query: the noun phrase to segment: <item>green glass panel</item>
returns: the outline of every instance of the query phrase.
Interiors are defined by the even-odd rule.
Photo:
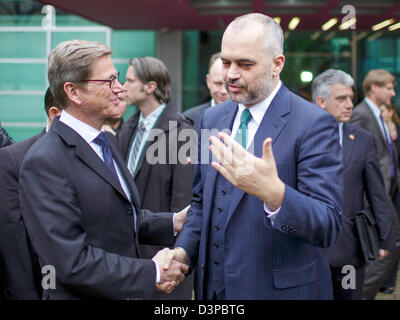
[[[7,131],[7,132],[12,138],[15,142],[18,142],[29,138],[39,133],[43,130],[44,127],[14,127],[6,126],[4,127]]]
[[[46,32],[0,32],[0,44],[1,42],[0,58],[46,58]]]
[[[128,106],[126,111],[123,117],[124,121],[127,121],[133,114],[137,112],[137,107],[132,106]]]
[[[100,42],[106,44],[106,33],[104,32],[55,32],[53,33],[52,34],[52,48],[54,48],[60,43],[64,41],[79,39],[82,40],[86,40]]]
[[[46,64],[30,64],[4,63],[0,63],[0,90],[40,90],[38,91],[45,90],[47,85],[46,82],[47,77],[46,74]]]
[[[198,87],[199,81],[198,77],[199,71],[199,32],[195,31],[184,31],[183,34],[183,73],[182,78],[183,82],[182,103],[182,112],[198,104],[199,102],[198,97],[199,85]]]
[[[129,66],[129,64],[126,64],[114,63],[115,68],[120,72],[120,81],[123,85],[126,79],[126,73]],[[113,57],[114,59],[114,56]]]
[[[156,33],[153,31],[115,31],[115,29],[112,33],[112,42],[113,57],[120,59],[129,59],[135,57],[152,56],[156,56]]]
[[[41,122],[45,121],[45,115],[43,97],[39,95],[38,96],[28,95],[0,95],[0,122]]]

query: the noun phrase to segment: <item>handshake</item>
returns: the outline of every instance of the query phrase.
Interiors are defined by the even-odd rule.
[[[186,275],[189,269],[188,265],[188,257],[184,249],[180,248],[171,249],[165,248],[157,253],[152,259],[154,261],[158,264],[160,271],[160,282],[156,284],[156,288],[160,291],[171,293],[180,283],[184,281]]]

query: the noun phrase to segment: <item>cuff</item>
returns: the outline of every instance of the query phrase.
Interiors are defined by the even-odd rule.
[[[155,260],[154,262],[156,267],[156,284],[160,283],[160,269],[158,264]]]
[[[274,222],[274,218],[275,219],[277,215],[280,211],[282,207],[280,207],[276,210],[275,211],[271,211],[269,207],[268,207],[266,203],[264,203],[264,210],[267,216],[267,219],[268,217],[271,221],[272,226]]]

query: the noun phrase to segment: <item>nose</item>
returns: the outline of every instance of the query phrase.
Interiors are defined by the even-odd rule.
[[[240,78],[240,73],[239,68],[235,65],[237,64],[232,63],[229,67],[227,74],[228,81],[229,80],[236,79]]]
[[[354,105],[352,99],[353,98],[348,97],[347,99],[347,103],[346,107],[350,109],[352,109]]]
[[[118,80],[120,79],[116,79],[113,88],[112,86],[112,91],[116,93],[120,93],[126,90],[124,90],[124,85],[122,85],[122,83]]]

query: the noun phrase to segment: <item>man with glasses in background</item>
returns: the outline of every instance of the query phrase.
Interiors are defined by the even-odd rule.
[[[169,249],[161,250],[152,259],[142,259],[138,245],[139,241],[152,244],[172,245],[175,232],[179,231],[186,214],[185,210],[177,214],[167,213],[156,214],[146,210],[141,210],[137,189],[120,153],[114,136],[101,130],[105,120],[118,114],[120,106],[119,96],[123,89],[111,59],[111,50],[99,43],[79,40],[62,42],[49,54],[48,77],[51,90],[62,111],[60,118],[54,119],[50,131],[30,149],[23,163],[20,178],[20,201],[22,213],[29,236],[42,266],[47,265],[55,270],[55,285],[50,284],[43,294],[43,299],[85,299],[94,298],[127,299],[150,299],[155,286],[161,287],[167,291],[183,279],[188,267],[183,264],[169,261]]]

